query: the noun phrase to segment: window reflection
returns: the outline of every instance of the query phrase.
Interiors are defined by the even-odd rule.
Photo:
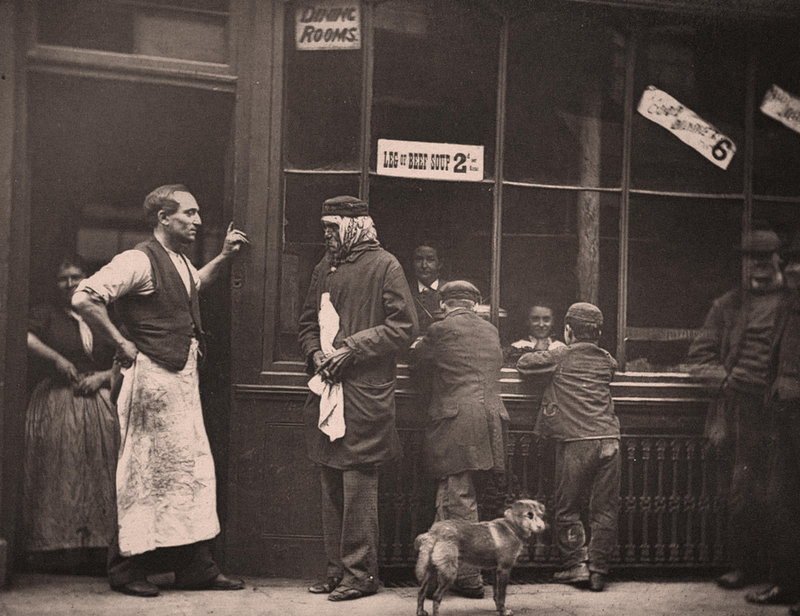
[[[700,327],[713,300],[739,283],[741,263],[737,251],[741,236],[741,203],[720,200],[681,199],[673,197],[637,197],[631,202],[629,256],[628,315],[629,340],[627,350],[630,371],[674,369],[684,359],[692,332],[685,331]],[[672,332],[648,333],[646,329],[677,330]]]
[[[662,127],[635,112],[633,117],[632,180],[634,188],[688,192],[739,194],[743,192],[746,50],[743,46],[729,45],[721,42],[735,40],[739,33],[719,25],[710,33],[708,24],[678,25],[664,20],[650,26],[643,36],[638,57],[634,93],[636,104],[647,87],[652,85],[668,94],[722,132],[737,145],[738,150],[726,170],[720,169]]]
[[[177,59],[181,59],[224,64],[228,62],[227,33],[229,0],[149,0],[145,2],[130,0],[119,0],[104,2],[96,0],[38,0],[37,41],[44,44]]]
[[[373,114],[372,119],[372,147],[374,153],[378,139],[397,139],[413,141],[485,145],[485,175],[493,174],[495,119],[500,18],[480,3],[444,0],[439,2],[386,2],[378,4],[376,11]],[[372,169],[375,162],[374,157],[370,162]]]
[[[508,180],[579,186],[619,186],[621,172],[622,94],[621,79],[624,74],[624,39],[599,19],[579,10],[567,10],[550,13],[526,13],[513,20],[509,43],[505,175]]]

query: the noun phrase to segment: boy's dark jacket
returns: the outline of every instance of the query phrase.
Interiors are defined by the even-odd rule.
[[[552,438],[560,441],[581,440],[596,438],[615,438],[620,436],[619,420],[615,413],[610,390],[610,383],[617,369],[617,362],[607,351],[590,342],[576,342],[569,346],[557,348],[551,351],[539,351],[524,354],[517,362],[517,368],[521,375],[550,374],[550,381],[545,390],[534,430],[538,436]]]

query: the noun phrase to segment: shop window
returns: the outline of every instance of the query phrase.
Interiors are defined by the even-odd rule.
[[[563,312],[576,299],[593,297],[606,315],[601,346],[616,354],[627,371],[678,371],[691,340],[714,299],[740,281],[740,262],[736,251],[744,227],[763,218],[787,239],[795,233],[800,183],[790,164],[800,153],[794,132],[746,105],[747,99],[759,103],[772,83],[800,96],[798,45],[790,35],[757,37],[732,21],[654,12],[636,13],[595,6],[516,6],[506,17],[481,2],[390,0],[366,7],[366,46],[352,51],[298,52],[290,35],[294,8],[287,8],[287,68],[284,146],[286,219],[281,310],[281,358],[293,357],[296,309],[321,250],[317,214],[320,202],[335,194],[367,194],[382,245],[399,258],[413,284],[411,256],[420,242],[435,244],[444,263],[443,279],[471,279],[483,293],[485,305],[496,301],[497,322],[504,345],[525,335],[526,314],[535,298],[547,297],[557,314],[556,335],[560,335]],[[476,183],[384,176],[375,165],[378,139],[481,145],[484,149],[484,176]],[[667,93],[736,144],[737,152],[724,170],[636,110],[642,94],[650,85]],[[494,177],[498,127],[503,127],[502,177]],[[753,191],[752,220],[743,225],[746,196]],[[361,152],[363,126],[371,129],[367,151]],[[754,165],[745,172],[746,152],[753,143]],[[505,105],[499,108],[501,76],[505,75]],[[630,143],[622,139],[625,121],[630,121]],[[746,134],[750,114],[755,114],[754,134]],[[498,72],[498,61],[507,54],[506,71]],[[633,83],[627,83],[626,66],[633,67]],[[625,109],[626,94],[633,94],[631,108]]]
[[[285,360],[302,360],[297,339],[299,316],[310,282],[314,267],[324,255],[323,229],[320,221],[322,202],[336,195],[358,195],[358,175],[333,175],[287,174],[285,188],[284,237],[281,264],[280,310],[277,356]]]
[[[800,236],[800,198],[797,202],[789,203],[762,201],[758,200],[753,203],[753,226],[763,226],[773,229],[778,235],[784,248],[789,246],[793,239]]]
[[[372,180],[370,192],[371,209],[382,245],[400,260],[405,269],[410,284],[414,282],[412,262],[414,248],[421,243],[434,244],[443,263],[442,277],[447,280],[466,279],[474,283],[481,291],[484,301],[488,303],[490,287],[492,210],[492,197],[490,187],[481,184],[453,183],[377,177]]]
[[[504,174],[507,180],[588,187],[619,186],[621,174],[622,136],[622,92],[621,81],[624,77],[624,38],[599,19],[578,10],[553,13],[521,13],[512,21],[508,55],[508,82]]]
[[[627,366],[628,371],[675,370],[684,359],[695,329],[700,327],[713,300],[740,282],[741,263],[738,250],[740,244],[742,208],[741,203],[722,200],[684,199],[672,197],[642,197],[632,199],[630,213],[629,270],[627,328]]]
[[[649,85],[659,89],[696,114],[735,144],[737,149],[726,169],[722,169],[673,135],[670,131],[637,113],[633,114],[632,172],[632,188],[684,192],[741,194],[743,189],[746,70],[746,46],[729,44],[743,34],[716,24],[702,23],[696,25],[667,23],[653,25],[642,35],[638,54],[634,88],[635,106]]]
[[[286,42],[287,72],[286,85],[285,166],[290,169],[360,169],[360,134],[362,86],[362,50],[297,49],[295,41],[295,12],[300,4],[286,7]]]
[[[446,0],[439,2],[385,2],[377,5],[375,18],[374,77],[372,121],[372,153],[376,152],[378,139],[384,139],[476,145],[484,145],[485,176],[490,177],[493,173],[500,18],[477,2],[458,2]],[[375,168],[375,157],[370,160],[371,168]]]
[[[505,345],[527,335],[527,315],[532,304],[543,299],[549,302],[553,310],[556,324],[553,333],[556,338],[562,338],[563,315],[568,307],[578,297],[578,282],[576,274],[576,263],[578,258],[577,211],[582,200],[590,202],[596,207],[600,221],[597,240],[600,256],[598,271],[601,292],[598,301],[605,318],[601,345],[610,351],[614,350],[616,332],[616,303],[617,253],[619,217],[619,194],[588,191],[535,189],[524,187],[509,186],[504,189],[500,304],[508,313],[507,321],[501,323],[501,336]]]
[[[98,0],[39,0],[37,18],[38,27],[37,42],[44,44],[224,64],[228,60],[227,31],[229,11],[229,0],[118,0],[102,2]]]
[[[800,175],[797,171],[797,162],[800,158],[800,135],[777,120],[762,113],[759,109],[766,93],[775,85],[795,98],[800,97],[800,43],[794,30],[779,28],[764,36],[758,51],[755,90],[754,124],[755,128],[754,151],[753,192],[760,195],[800,196]]]

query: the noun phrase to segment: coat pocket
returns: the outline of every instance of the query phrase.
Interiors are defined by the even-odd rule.
[[[438,421],[444,419],[452,418],[458,415],[459,409],[459,405],[455,401],[450,403],[432,405],[429,409],[428,415],[431,421]]]

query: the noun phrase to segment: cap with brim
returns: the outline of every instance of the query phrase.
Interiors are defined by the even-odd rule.
[[[352,217],[365,216],[369,214],[368,203],[356,197],[346,195],[332,198],[324,201],[322,208],[322,216],[339,216]]]
[[[602,326],[603,322],[603,317],[602,313],[598,307],[588,302],[578,302],[570,306],[564,318],[573,318],[585,322]]]
[[[477,303],[480,301],[480,292],[477,287],[468,281],[460,280],[446,282],[439,290],[442,301],[453,299],[464,299],[473,301]]]
[[[780,240],[778,236],[774,231],[758,229],[751,232],[743,237],[740,252],[744,254],[767,254],[777,252],[780,247]]]

